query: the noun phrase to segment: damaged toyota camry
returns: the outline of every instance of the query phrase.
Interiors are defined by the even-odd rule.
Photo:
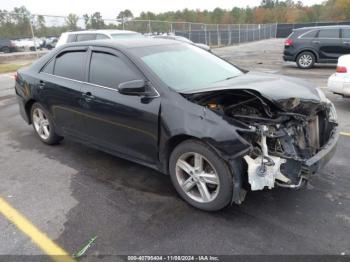
[[[16,77],[16,91],[22,116],[28,124],[32,124],[36,134],[41,141],[48,144],[56,144],[64,137],[155,169],[170,176],[175,188],[181,197],[194,207],[209,211],[219,210],[232,203],[241,204],[248,191],[281,187],[295,189],[302,187],[334,154],[339,134],[335,108],[321,90],[297,79],[278,75],[245,71],[198,47],[170,40],[132,39],[126,40],[105,40],[68,44],[54,50],[40,59],[30,67],[19,71]]]

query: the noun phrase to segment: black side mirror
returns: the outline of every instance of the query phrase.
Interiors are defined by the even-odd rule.
[[[144,80],[134,80],[125,82],[119,84],[118,89],[119,93],[126,95],[141,95],[145,93],[146,91],[146,84]]]

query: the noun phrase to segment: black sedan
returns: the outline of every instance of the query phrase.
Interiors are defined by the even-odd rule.
[[[170,40],[137,39],[133,40],[106,40],[68,44],[54,50],[40,59],[29,68],[20,70],[16,77],[16,88],[21,114],[28,124],[32,124],[39,139],[47,144],[57,144],[63,137],[68,138],[169,174],[177,191],[187,202],[196,207],[208,211],[219,210],[232,203],[242,203],[247,191],[276,187],[299,188],[331,158],[334,153],[338,138],[338,128],[336,113],[333,105],[321,91],[300,80],[281,76],[244,71],[212,54],[192,45]]]

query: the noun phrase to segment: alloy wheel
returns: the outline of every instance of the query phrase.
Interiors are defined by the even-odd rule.
[[[50,134],[50,127],[48,119],[46,115],[43,110],[39,108],[34,108],[32,119],[34,124],[35,129],[38,134],[42,139],[46,140],[49,138]]]
[[[312,64],[313,60],[314,59],[310,56],[312,55],[306,54],[302,55],[299,59],[299,64],[303,67],[307,68],[308,67]]]
[[[219,192],[220,186],[220,182],[219,177],[215,169],[211,163],[201,154],[192,152],[189,152],[184,154],[179,157],[176,163],[176,177],[179,184],[182,190],[192,199],[198,202],[203,203],[207,203],[213,201],[217,196]]]

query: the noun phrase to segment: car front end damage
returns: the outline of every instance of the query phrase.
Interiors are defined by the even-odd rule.
[[[271,99],[271,94],[265,96],[255,90],[249,89],[238,89],[217,90],[208,92],[186,95],[188,99],[209,109],[221,116],[223,120],[230,122],[238,134],[251,145],[251,149],[243,155],[243,164],[242,185],[247,183],[249,189],[254,191],[266,188],[271,189],[277,186],[296,189],[302,187],[312,174],[316,173],[334,155],[339,134],[336,112],[333,104],[324,96],[323,92],[317,89],[314,98],[282,97],[280,96],[276,99]],[[236,192],[233,201],[240,204],[244,198],[244,194]]]

